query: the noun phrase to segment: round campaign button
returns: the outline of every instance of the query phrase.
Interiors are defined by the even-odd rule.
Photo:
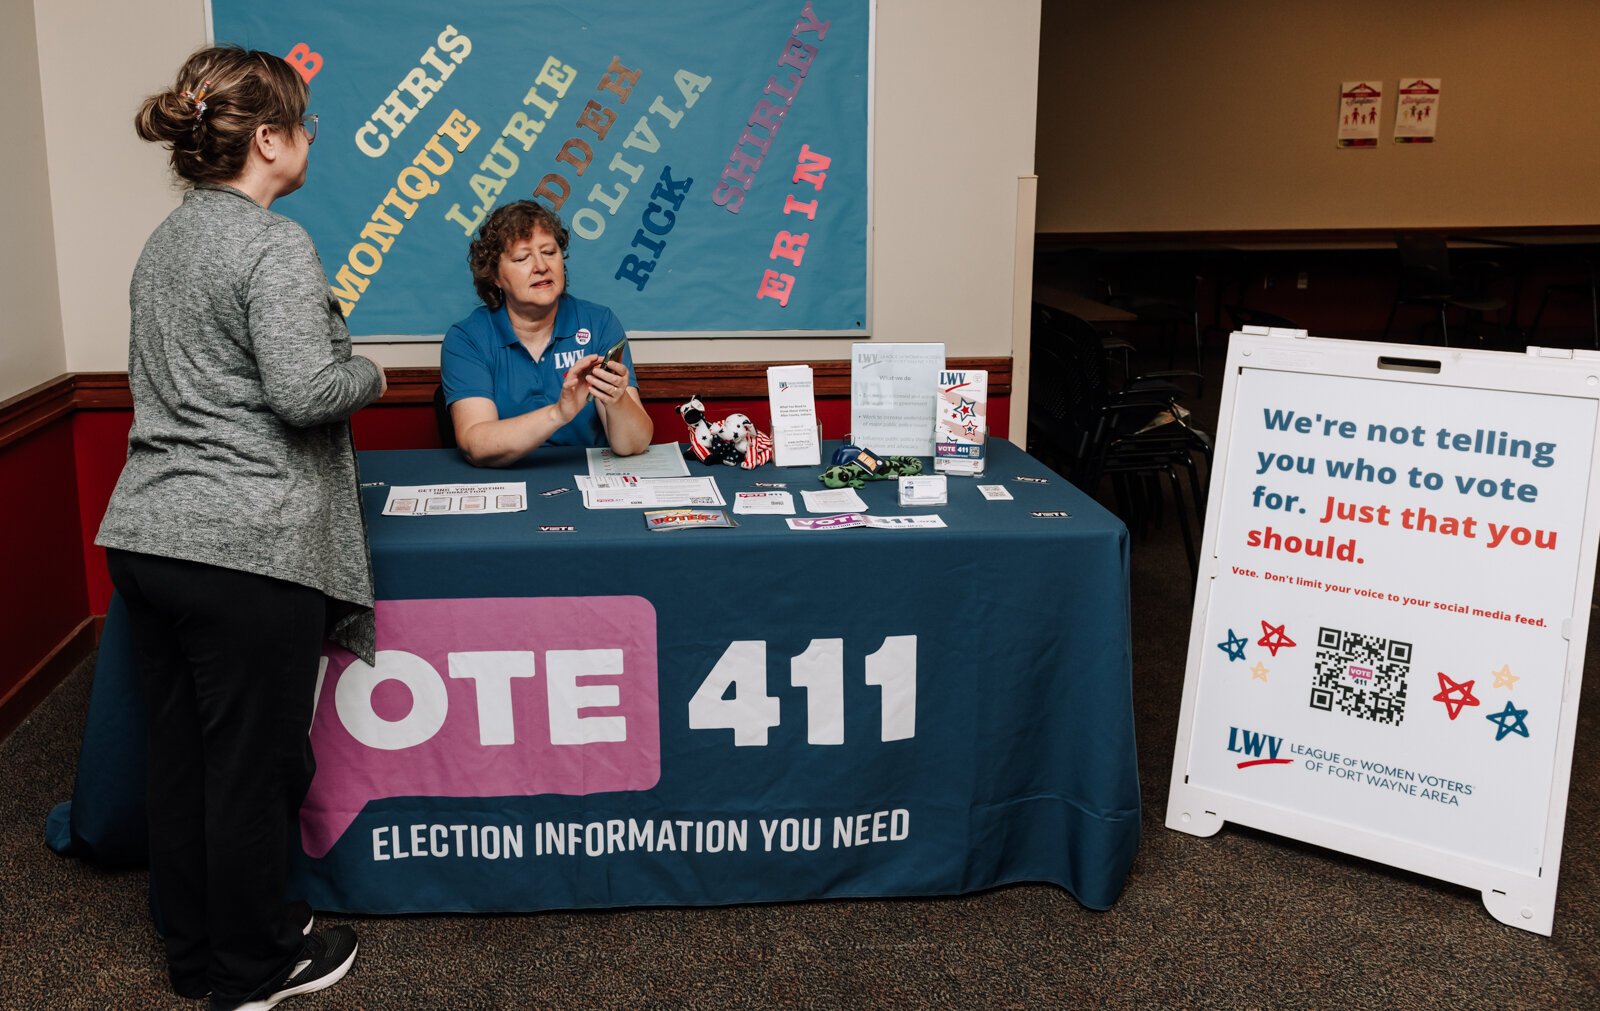
[[[576,331],[575,339],[579,347],[585,346],[591,341],[591,332],[586,328],[581,328]]]

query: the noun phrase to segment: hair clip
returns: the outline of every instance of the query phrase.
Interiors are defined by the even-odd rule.
[[[212,82],[208,79],[202,82],[197,92],[186,90],[181,93],[194,103],[196,120],[200,120],[207,108],[204,99]]]

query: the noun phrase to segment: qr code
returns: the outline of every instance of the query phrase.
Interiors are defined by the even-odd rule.
[[[1310,700],[1311,708],[1341,713],[1378,723],[1397,726],[1403,721],[1412,648],[1412,644],[1359,633],[1324,627],[1319,629],[1314,678]]]

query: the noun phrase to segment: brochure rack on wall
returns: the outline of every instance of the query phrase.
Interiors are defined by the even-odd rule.
[[[1502,922],[1548,936],[1551,930],[1599,533],[1595,451],[1600,420],[1600,353],[1531,348],[1520,354],[1328,340],[1278,331],[1235,333],[1230,344],[1166,825],[1202,837],[1235,822],[1478,889],[1489,911]]]

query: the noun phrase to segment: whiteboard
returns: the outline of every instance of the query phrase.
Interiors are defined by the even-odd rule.
[[[1550,934],[1597,543],[1595,450],[1600,422],[1600,354],[1531,348],[1526,355],[1319,339],[1282,331],[1234,334],[1230,345],[1167,817],[1168,827],[1203,836],[1237,822],[1479,889],[1490,912],[1508,925]]]

